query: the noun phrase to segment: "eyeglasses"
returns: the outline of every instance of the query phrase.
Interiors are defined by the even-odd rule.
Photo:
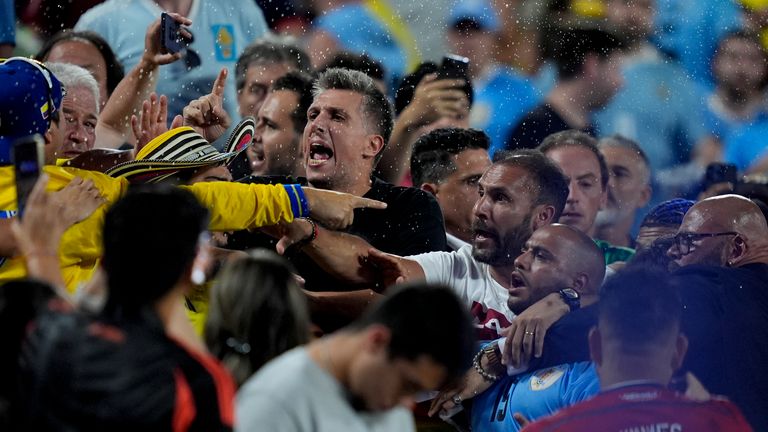
[[[678,233],[672,238],[673,244],[681,255],[688,255],[694,248],[694,243],[703,239],[708,238],[729,235],[740,235],[736,232],[721,232],[719,233]]]

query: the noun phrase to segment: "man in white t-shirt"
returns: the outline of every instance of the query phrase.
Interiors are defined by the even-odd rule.
[[[432,252],[405,258],[380,252],[366,244],[349,243],[350,247],[341,252],[344,256],[335,256],[333,260],[324,260],[322,265],[337,276],[363,284],[378,283],[385,287],[400,281],[425,279],[430,283],[439,283],[451,287],[470,309],[475,321],[478,339],[489,340],[498,338],[503,328],[509,326],[515,315],[507,306],[508,289],[512,287],[511,276],[515,269],[514,261],[534,230],[557,221],[564,207],[568,192],[568,185],[560,169],[540,152],[533,150],[522,150],[505,154],[491,165],[479,181],[479,197],[474,207],[471,244],[452,252]],[[363,304],[371,299],[371,291],[360,291],[352,293],[332,293],[321,300],[324,308],[335,299],[349,309],[353,297],[358,295],[358,302]],[[559,299],[559,294],[553,294],[553,299]],[[311,300],[320,295],[313,293]]]

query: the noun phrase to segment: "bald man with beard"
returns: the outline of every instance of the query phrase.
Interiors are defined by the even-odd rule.
[[[472,430],[493,431],[517,431],[521,426],[513,415],[517,413],[530,420],[549,415],[560,409],[590,397],[598,392],[599,384],[595,370],[586,351],[582,355],[583,361],[559,362],[553,357],[544,360],[548,366],[538,367],[539,361],[531,363],[530,372],[508,377],[505,368],[479,361],[481,356],[500,356],[500,351],[494,342],[485,346],[476,360],[484,375],[473,367],[466,381],[484,381],[485,385],[480,388],[450,390],[442,393],[433,405],[433,412],[440,408],[451,409],[456,403],[473,396],[475,390],[479,393],[474,401],[472,411]],[[603,281],[605,270],[603,253],[590,237],[573,227],[561,224],[552,224],[537,229],[526,242],[521,255],[514,260],[515,271],[511,272],[507,303],[510,309],[518,315],[548,295],[563,290],[575,290],[585,299],[597,294]],[[596,319],[596,307],[592,304],[572,313],[552,327],[547,334],[550,343],[563,343],[551,339],[572,340],[576,335],[568,330],[579,324],[585,333]],[[513,338],[533,339],[536,331],[525,329],[508,337]],[[586,335],[580,345],[587,347]]]
[[[765,367],[768,363],[768,225],[758,206],[744,197],[735,195],[723,195],[704,200],[694,205],[685,215],[668,255],[680,269],[674,273],[674,280],[680,287],[684,308],[682,319],[683,331],[689,338],[690,345],[684,368],[694,373],[711,393],[724,395],[737,404],[755,430],[768,430],[768,372]]]

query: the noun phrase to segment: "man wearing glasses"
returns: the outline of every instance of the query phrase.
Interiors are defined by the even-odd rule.
[[[680,269],[673,274],[679,283],[684,307],[682,320],[684,332],[691,342],[684,368],[698,377],[711,393],[725,395],[739,406],[755,430],[768,430],[768,398],[768,372],[765,367],[768,363],[768,225],[758,206],[748,199],[737,195],[723,195],[698,202],[686,214],[667,254]]]

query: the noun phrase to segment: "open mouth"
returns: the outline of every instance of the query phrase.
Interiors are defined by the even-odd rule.
[[[510,277],[510,285],[514,288],[523,288],[527,286],[525,279],[517,272],[513,272]]]
[[[488,231],[480,229],[475,229],[474,232],[474,236],[475,240],[480,240],[480,241],[484,240],[489,239],[495,240],[497,237],[495,233]]]
[[[319,142],[314,142],[310,144],[309,153],[309,157],[308,166],[317,166],[321,165],[325,163],[332,158],[334,154],[332,149],[328,146],[323,143]]]

